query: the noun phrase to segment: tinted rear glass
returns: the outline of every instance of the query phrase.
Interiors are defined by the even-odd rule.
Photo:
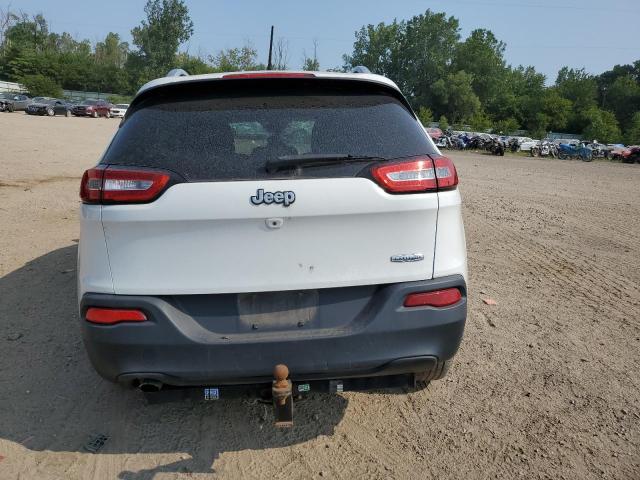
[[[380,157],[390,159],[435,153],[420,126],[400,100],[375,88],[315,88],[291,86],[284,88],[263,81],[259,88],[245,89],[225,87],[225,91],[212,92],[201,88],[182,92],[178,95],[154,95],[133,107],[103,159],[103,163],[161,168],[171,170],[192,181],[252,179],[295,175],[310,176],[350,176],[363,169],[363,164],[304,167],[303,171],[267,173],[265,167],[267,160],[289,155],[333,154]]]

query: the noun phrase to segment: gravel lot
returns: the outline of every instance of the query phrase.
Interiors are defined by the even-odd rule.
[[[88,363],[77,328],[75,270],[79,178],[84,169],[92,166],[116,129],[118,120],[30,116],[0,113],[0,434],[0,479],[205,478],[492,478],[639,479],[640,471],[640,165],[551,160],[453,153],[461,179],[470,263],[470,313],[462,349],[447,378],[413,394],[353,394],[314,397],[297,405],[295,429],[275,431],[267,407],[252,400],[146,406],[137,392],[124,390],[100,379]],[[87,453],[83,447],[96,433],[110,437],[98,454]],[[483,304],[490,297],[497,305]]]

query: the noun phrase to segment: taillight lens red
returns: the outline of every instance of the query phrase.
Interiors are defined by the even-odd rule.
[[[302,72],[256,72],[254,73],[238,73],[226,74],[221,78],[228,79],[245,79],[268,78],[308,78],[315,77],[314,73]]]
[[[93,323],[109,325],[124,322],[142,322],[147,320],[146,314],[138,310],[128,309],[114,309],[93,307],[88,309],[85,316],[86,320]]]
[[[404,304],[405,307],[429,306],[438,308],[450,306],[456,304],[462,299],[462,295],[459,289],[455,288],[450,288],[446,289],[427,292],[421,292],[409,294],[405,299]]]
[[[80,193],[80,197],[84,203],[99,203],[101,199],[102,184],[104,171],[104,167],[99,167],[87,170],[86,170],[83,175],[81,182]]]
[[[378,165],[372,168],[372,175],[379,185],[389,192],[394,193],[412,193],[432,191],[452,189],[456,187],[458,183],[457,173],[453,162],[447,157],[438,156],[433,159],[429,157],[412,158],[404,161]]]
[[[443,156],[434,157],[434,164],[436,177],[438,186],[438,190],[443,190],[454,189],[458,184],[458,178],[456,169],[451,159]]]
[[[390,192],[397,193],[422,192],[437,189],[437,185],[434,167],[432,160],[427,157],[423,157],[405,161],[379,165],[372,168],[372,174],[376,181],[386,190]]]
[[[165,188],[170,179],[170,175],[165,172],[142,170],[114,167],[98,167],[86,171],[83,175],[80,192],[80,197],[84,203],[101,203],[105,204],[120,203],[146,203],[156,199]]]

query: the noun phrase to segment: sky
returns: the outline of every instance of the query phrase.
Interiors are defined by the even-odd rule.
[[[505,55],[507,62],[513,65],[532,65],[547,76],[547,83],[553,83],[561,66],[581,68],[595,74],[608,70],[615,64],[625,64],[640,59],[640,36],[637,29],[640,19],[640,0],[482,0],[368,0],[296,0],[186,0],[194,26],[194,36],[181,48],[193,54],[210,55],[226,48],[238,47],[250,41],[258,51],[259,61],[266,63],[270,25],[275,25],[275,38],[283,37],[288,43],[290,69],[302,66],[304,52],[312,56],[315,39],[318,46],[318,57],[322,69],[342,66],[342,54],[352,52],[354,32],[364,25],[405,19],[429,9],[459,18],[463,39],[475,28],[488,28],[507,45]],[[117,32],[124,40],[131,41],[130,30],[144,18],[144,0],[11,0],[0,0],[0,5],[32,14],[43,13],[55,32],[67,31],[79,39],[102,40],[109,31]]]

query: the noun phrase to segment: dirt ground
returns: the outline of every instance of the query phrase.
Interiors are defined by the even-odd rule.
[[[146,406],[140,395],[105,382],[90,367],[80,338],[76,310],[75,262],[78,234],[78,186],[82,170],[93,165],[117,128],[118,120],[32,117],[15,113],[0,115],[0,479],[284,478],[435,478],[440,479],[483,478],[639,479],[640,471],[640,165],[536,159],[453,153],[461,180],[469,258],[469,316],[462,348],[447,378],[413,394],[350,394],[314,397],[296,406],[296,426],[288,432],[273,429],[268,407],[250,400]],[[89,453],[82,447],[97,433],[110,437],[99,454]],[[485,298],[496,299],[495,307],[482,303]]]

